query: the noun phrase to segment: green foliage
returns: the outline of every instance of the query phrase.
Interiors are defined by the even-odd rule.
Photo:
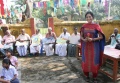
[[[110,7],[111,11],[110,15],[111,13],[111,16],[116,17],[116,16],[119,17],[120,20],[120,0],[112,0],[111,3],[111,9]]]

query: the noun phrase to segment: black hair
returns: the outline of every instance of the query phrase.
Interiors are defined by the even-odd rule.
[[[4,59],[3,59],[2,63],[3,63],[7,64],[12,65],[10,59],[6,58]]]
[[[12,49],[9,48],[4,51],[9,52],[10,52],[12,56],[13,54],[13,53]]]
[[[90,14],[94,19],[94,15],[91,11],[87,11],[89,12],[86,12],[85,17],[86,19],[87,14]]]

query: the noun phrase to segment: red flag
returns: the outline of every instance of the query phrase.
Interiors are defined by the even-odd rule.
[[[45,9],[47,6],[46,2],[43,2],[44,6]]]
[[[3,15],[4,15],[4,7],[3,0],[0,0],[0,14]]]

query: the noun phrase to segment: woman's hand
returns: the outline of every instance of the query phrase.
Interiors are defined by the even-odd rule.
[[[87,39],[89,42],[93,41],[93,38],[89,38]]]
[[[85,42],[88,42],[87,38],[86,38],[82,40]]]

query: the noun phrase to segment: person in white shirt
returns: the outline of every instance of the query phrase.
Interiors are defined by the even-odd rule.
[[[6,49],[11,48],[9,49],[13,50],[13,44],[15,41],[15,36],[11,35],[11,31],[10,30],[6,30],[6,34],[3,38],[2,41],[3,47],[1,49],[2,54],[5,55],[6,55],[5,50]]]
[[[70,57],[75,56],[76,56],[76,50],[77,46],[80,42],[80,34],[81,33],[77,32],[77,28],[75,26],[74,31],[74,32],[69,38],[68,51],[68,56],[72,56]]]
[[[16,40],[17,42],[16,41],[17,50],[20,56],[24,56],[27,55],[27,49],[30,42],[30,36],[29,35],[25,33],[25,29],[23,29],[22,28],[21,33]]]
[[[67,43],[65,42],[61,44],[57,43],[59,44],[56,44],[55,54],[59,55],[60,56],[66,56],[67,54]],[[65,28],[64,27],[63,32],[59,37],[60,38],[67,41],[69,39],[70,35],[71,34],[67,32],[67,28]]]
[[[50,56],[54,54],[54,50],[53,47],[55,44],[56,39],[56,35],[53,31],[52,33],[52,28],[50,26],[48,29],[48,33],[47,33],[45,38],[42,40],[44,47],[45,53],[46,51],[46,56]]]
[[[42,35],[40,33],[40,29],[36,29],[36,33],[33,35],[32,35],[31,40],[30,44],[31,42],[30,49],[30,53],[34,54],[37,53],[41,53],[41,49],[42,43],[41,45]]]
[[[115,28],[112,35],[110,36],[108,42],[105,43],[109,44],[104,47],[114,48],[116,47],[116,45],[120,43],[120,36],[118,28]]]
[[[1,78],[5,80],[10,81],[10,83],[19,83],[19,81],[17,77],[18,77],[18,73],[14,66],[12,66],[10,60],[8,59],[3,59],[2,64],[3,68],[1,72]]]

